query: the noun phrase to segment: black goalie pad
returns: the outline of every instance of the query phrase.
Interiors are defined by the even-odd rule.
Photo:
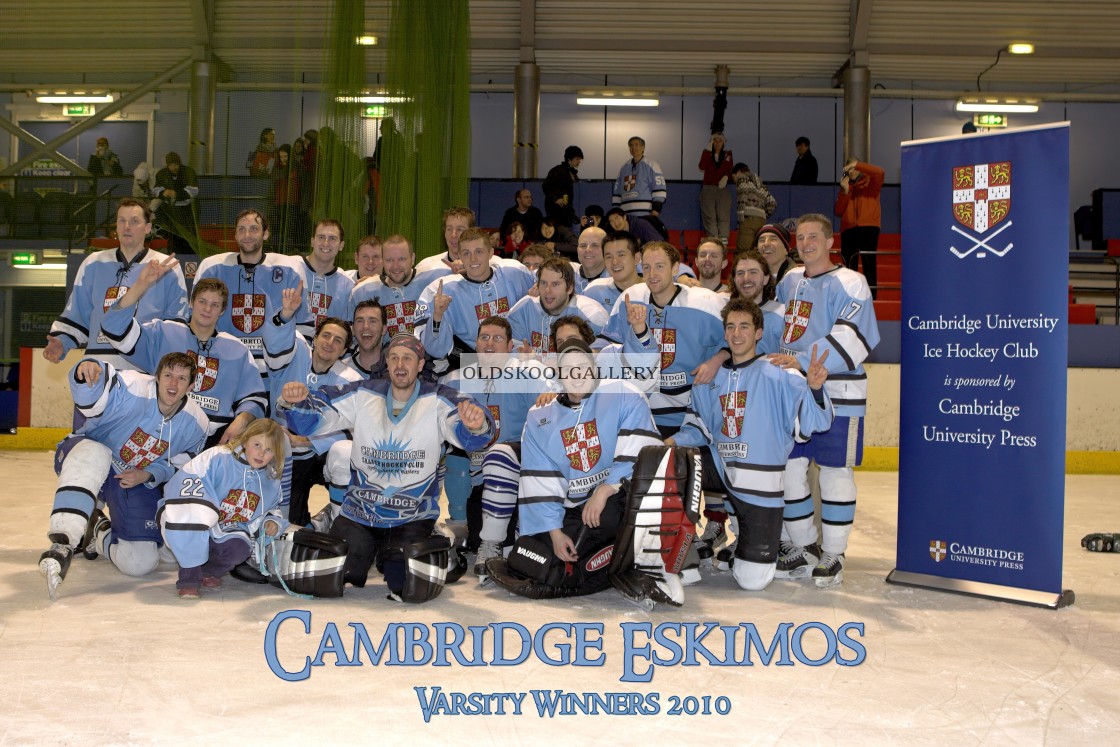
[[[586,587],[557,585],[549,585],[511,571],[507,559],[503,558],[491,558],[486,564],[487,575],[497,585],[516,595],[532,599],[553,599],[580,596],[600,591],[606,587],[605,579],[599,588],[592,590]]]
[[[265,563],[270,572],[268,582],[277,587],[286,588],[293,593],[306,594],[321,598],[342,597],[344,587],[344,568],[348,547],[347,541],[310,529],[303,528],[296,530],[290,530],[275,539],[265,551]]]
[[[400,601],[417,604],[429,601],[439,596],[447,582],[450,563],[451,542],[446,536],[436,534],[403,548],[405,568],[404,587],[400,594]]]

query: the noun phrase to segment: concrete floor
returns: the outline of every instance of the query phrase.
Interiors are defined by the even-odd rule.
[[[896,473],[859,473],[859,507],[843,586],[820,591],[804,582],[777,581],[761,594],[739,592],[729,574],[714,575],[688,590],[685,607],[642,613],[612,591],[588,598],[535,603],[463,580],[423,607],[389,603],[379,582],[335,600],[293,600],[277,589],[227,580],[225,588],[193,601],[177,599],[172,569],[139,580],[123,576],[105,560],[76,559],[55,603],[49,601],[35,563],[42,552],[54,486],[50,453],[0,452],[1,505],[8,529],[0,540],[0,744],[345,744],[550,744],[654,744],[723,741],[734,732],[737,744],[935,743],[939,745],[1077,743],[1120,734],[1120,556],[1083,552],[1078,539],[1089,531],[1120,530],[1120,477],[1071,475],[1067,480],[1065,585],[1077,594],[1075,606],[1055,611],[885,584],[895,553]],[[354,649],[351,623],[362,624],[376,643],[390,621],[484,625],[497,621],[519,622],[532,632],[548,622],[602,622],[603,666],[548,666],[533,655],[518,666],[371,666],[365,654],[359,666],[336,666],[333,653],[303,681],[284,681],[270,670],[265,656],[268,625],[287,610],[310,610],[310,634],[294,619],[280,624],[275,648],[284,671],[300,670],[333,623],[339,630],[345,658]],[[624,683],[623,622],[754,624],[766,642],[782,624],[863,622],[866,659],[858,666],[792,664],[748,667],[658,666],[650,683]],[[576,692],[658,694],[659,715],[538,716],[532,691]],[[526,693],[520,715],[433,715],[425,723],[416,687],[446,691]],[[667,715],[672,697],[725,696],[729,715]],[[817,632],[805,636],[805,655],[823,659],[825,638]],[[552,633],[547,648],[552,653],[561,636]]]

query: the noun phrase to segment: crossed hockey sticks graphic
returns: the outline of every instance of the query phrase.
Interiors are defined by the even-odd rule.
[[[972,253],[981,247],[986,249],[997,256],[1002,257],[1014,247],[1013,243],[1009,243],[1001,250],[993,248],[986,242],[990,241],[1003,231],[1012,226],[1012,221],[1009,220],[1005,225],[995,231],[986,239],[976,237],[961,229],[954,225],[950,226],[952,230],[975,242],[973,246],[963,252],[959,251],[953,246],[950,247],[951,252],[955,254],[958,258],[964,258]]]

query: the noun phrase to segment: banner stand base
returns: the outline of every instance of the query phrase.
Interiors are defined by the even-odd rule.
[[[969,581],[912,572],[902,571],[895,569],[886,578],[887,583],[924,588],[1026,605],[1056,609],[1072,605],[1076,599],[1073,590],[1064,590],[1058,594],[1047,592],[973,581]]]

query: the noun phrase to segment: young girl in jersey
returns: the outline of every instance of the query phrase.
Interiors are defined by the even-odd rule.
[[[249,558],[254,544],[262,531],[268,536],[279,535],[289,524],[280,508],[282,496],[280,481],[284,456],[284,432],[276,422],[269,419],[256,419],[237,437],[227,444],[208,449],[184,465],[166,485],[159,520],[164,538],[180,565],[177,586],[179,597],[198,598],[200,586],[213,589],[221,588],[223,575]]]

